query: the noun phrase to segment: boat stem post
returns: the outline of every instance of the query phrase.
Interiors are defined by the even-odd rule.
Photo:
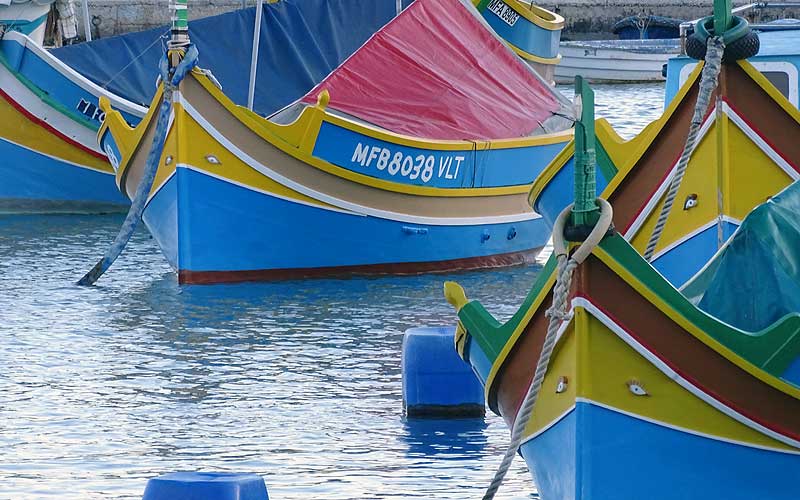
[[[732,0],[714,0],[714,32],[719,35],[720,35],[729,29],[732,23]]]
[[[88,0],[82,0],[82,12],[83,16],[85,33],[85,37],[86,41],[92,41],[91,25],[91,21],[89,17],[89,13]]]
[[[255,89],[257,68],[258,66],[258,59],[260,36],[263,12],[263,0],[256,0],[256,9],[253,40],[252,45],[252,49],[248,95],[248,101],[247,106],[249,110],[253,111]]]
[[[581,76],[576,76],[575,83],[576,104],[579,109],[580,116],[575,124],[574,183],[574,204],[572,210],[571,220],[566,229],[565,235],[569,241],[583,241],[598,221],[600,213],[600,209],[596,201],[596,166],[594,122],[595,118],[594,107],[594,92]]]

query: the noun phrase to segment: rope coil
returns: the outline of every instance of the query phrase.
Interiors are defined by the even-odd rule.
[[[563,234],[572,212],[572,205],[565,208],[555,222],[553,232],[553,245],[558,264],[557,277],[553,292],[553,301],[551,307],[545,312],[548,319],[548,326],[542,348],[531,383],[515,418],[511,434],[511,441],[494,477],[482,500],[492,500],[503,481],[521,443],[525,429],[530,420],[543,383],[557,338],[557,333],[563,320],[567,320],[571,317],[567,308],[573,273],[574,269],[585,260],[604,237],[611,226],[613,213],[611,206],[607,201],[597,197],[596,202],[601,207],[600,218],[585,241],[570,256]]]

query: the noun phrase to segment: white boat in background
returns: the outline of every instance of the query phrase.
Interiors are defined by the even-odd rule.
[[[649,39],[637,40],[593,40],[560,42],[561,63],[555,68],[555,83],[572,83],[576,75],[581,75],[588,81],[598,83],[613,83],[663,81],[662,68],[668,59],[680,54],[680,39]]]
[[[3,33],[10,31],[15,31],[23,33],[40,45],[44,43],[45,27],[47,18],[54,0],[0,0],[0,30]]]

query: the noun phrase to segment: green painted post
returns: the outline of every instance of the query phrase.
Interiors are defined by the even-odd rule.
[[[574,187],[575,202],[572,210],[571,225],[576,232],[572,236],[579,238],[581,234],[587,235],[599,218],[599,207],[596,202],[596,165],[594,124],[595,120],[594,107],[594,92],[581,76],[577,76],[575,80],[575,95],[580,99],[580,116],[575,125],[575,142],[574,165],[575,170]],[[567,239],[574,240],[569,235]]]
[[[720,36],[732,26],[732,0],[714,0],[713,4],[714,8],[714,33],[716,36]]]
[[[179,46],[189,44],[188,23],[188,0],[171,0],[170,3],[172,24],[171,29],[172,38],[171,39],[172,44]]]

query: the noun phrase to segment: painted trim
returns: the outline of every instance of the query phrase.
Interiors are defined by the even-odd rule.
[[[107,162],[107,157],[103,154],[86,146],[82,143],[67,136],[44,120],[33,114],[9,95],[4,90],[0,89],[0,97],[5,100],[20,113],[26,117],[30,122],[42,128],[66,143],[94,157]],[[98,171],[102,170],[92,169]],[[87,166],[86,168],[92,168]]]
[[[51,159],[60,163],[71,166],[88,170],[97,173],[112,176],[116,174],[112,171],[99,170],[93,167],[73,162],[26,146],[3,137],[0,137],[0,141],[5,142],[14,146]],[[0,94],[3,94],[2,90],[0,90]]]
[[[195,108],[180,93],[176,92],[178,102],[189,116],[193,119],[210,135],[238,159],[260,173],[276,182],[302,194],[342,209],[385,219],[419,224],[436,225],[468,225],[495,224],[526,221],[542,217],[534,212],[506,216],[484,217],[465,217],[439,218],[415,216],[365,207],[354,203],[345,201],[311,189],[280,174],[260,163],[238,147],[218,130]]]
[[[782,453],[790,455],[800,455],[800,448],[797,451],[760,445],[701,432],[672,424],[624,410],[584,397],[575,397],[577,403],[589,404],[632,418],[684,433],[721,442],[766,451]]]
[[[627,241],[634,237],[645,223],[653,211],[661,202],[661,200],[675,175],[680,158],[680,156],[674,160],[672,167],[654,192],[649,196],[648,201],[641,209],[634,220],[630,224],[623,232],[623,236]],[[716,120],[716,114],[712,112],[706,118],[699,132],[697,142],[698,146],[705,137],[713,124]]]
[[[789,163],[751,126],[736,111],[725,99],[717,101],[715,108],[723,113],[767,156],[793,180],[800,180],[800,174],[796,168]],[[671,170],[656,190],[649,198],[647,203],[642,209],[631,224],[624,230],[623,236],[627,241],[635,236],[655,209],[661,202],[662,198],[675,174],[678,161],[676,160]],[[702,127],[699,134],[698,143],[703,140],[711,126],[716,120],[713,111],[707,118]],[[661,249],[658,254],[663,254],[665,249]]]
[[[741,224],[741,220],[725,215],[714,219],[691,231],[680,238],[672,242],[654,254],[651,259],[651,263],[655,263],[658,259],[667,253],[705,231],[716,226],[720,221],[729,223],[738,226]]]
[[[122,97],[114,94],[92,82],[54,56],[40,46],[33,40],[24,34],[17,32],[12,31],[4,33],[4,40],[12,40],[20,44],[24,49],[28,49],[50,66],[72,82],[87,91],[97,96],[107,96],[112,103],[112,106],[136,116],[144,116],[148,108],[141,106]]]
[[[800,389],[768,373],[749,362],[700,328],[681,314],[675,314],[674,309],[664,301],[661,297],[640,281],[625,267],[600,246],[593,249],[593,254],[646,300],[690,334],[736,366],[767,385],[781,392],[800,399]],[[698,309],[701,313],[719,322],[719,320]],[[739,330],[729,325],[720,323],[731,329]]]
[[[577,404],[572,404],[561,414],[543,426],[535,432],[530,435],[525,437],[520,443],[520,447],[542,434],[560,422],[573,411],[575,410]],[[576,402],[580,402],[581,398],[576,397],[575,400]]]
[[[549,58],[538,56],[522,49],[507,41],[506,43],[517,55],[526,60],[537,63],[549,65],[556,65],[560,63],[562,59],[561,53],[556,56]]]
[[[775,163],[794,180],[800,179],[800,174],[797,167],[790,163],[776,150],[772,146],[745,118],[738,113],[733,105],[727,102],[724,98],[721,105],[723,111],[734,124],[750,139]]]
[[[586,297],[577,297],[572,300],[572,308],[582,308],[591,314],[610,330],[668,377],[692,394],[726,415],[751,428],[780,442],[800,449],[800,440],[796,440],[771,429],[739,412],[735,409],[723,403],[707,393],[684,377],[672,368],[656,354],[652,352],[643,345],[630,333]],[[730,358],[718,349],[713,349],[725,357]],[[705,342],[708,346],[711,343]]]
[[[521,265],[531,261],[541,249],[541,247],[507,253],[434,261],[406,262],[396,263],[304,268],[290,268],[238,271],[194,271],[178,268],[178,280],[180,284],[213,284],[249,281],[278,280],[325,277],[392,274],[393,275],[416,275],[430,273],[483,269]]]
[[[560,15],[533,4],[532,2],[517,0],[502,0],[521,16],[533,24],[548,31],[554,31],[563,29],[565,24],[565,19]],[[476,9],[480,11],[485,6],[480,3],[488,4],[488,0],[484,2],[481,0],[473,0]]]
[[[225,182],[250,191],[280,199],[285,201],[302,205],[323,210],[361,217],[366,217],[368,215],[347,210],[340,209],[326,204],[318,204],[310,203],[306,201],[277,194],[273,192],[253,187],[237,181],[226,178],[195,166],[184,163],[177,163],[176,168],[182,168],[193,171],[197,173],[211,177],[222,182]]]
[[[534,315],[541,306],[555,284],[557,273],[554,272],[542,286],[540,292],[532,302],[497,356],[486,378],[485,387],[486,398],[489,402],[489,397],[493,391],[496,378],[500,370],[508,356],[515,346],[517,341],[524,331]]]

